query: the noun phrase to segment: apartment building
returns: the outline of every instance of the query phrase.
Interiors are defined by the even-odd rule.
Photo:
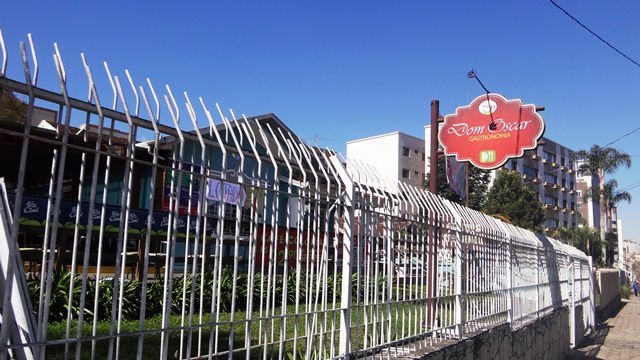
[[[422,187],[425,177],[425,143],[423,139],[404,133],[398,131],[390,133],[352,140],[346,143],[347,160],[356,160],[369,165],[376,170],[382,175],[392,180],[400,181],[418,187]]]
[[[554,141],[543,137],[542,144],[535,149],[526,151],[522,158],[512,159],[504,165],[503,169],[516,171],[522,175],[524,181],[536,194],[539,200],[545,208],[545,218],[544,229],[549,232],[559,227],[576,227],[580,222],[580,218],[578,206],[578,194],[576,174],[576,168],[574,162],[574,151]]]

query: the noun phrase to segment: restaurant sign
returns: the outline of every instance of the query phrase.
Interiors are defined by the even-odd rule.
[[[544,122],[533,104],[522,104],[521,100],[515,99],[508,100],[500,94],[491,93],[479,96],[467,106],[457,108],[455,113],[445,116],[443,125],[439,132],[438,138],[447,156],[456,156],[457,161],[469,161],[475,166],[482,169],[494,169],[500,167],[509,159],[523,156],[525,150],[537,148],[537,143],[544,131]]]

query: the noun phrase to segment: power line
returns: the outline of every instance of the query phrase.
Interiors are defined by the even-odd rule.
[[[613,141],[603,146],[605,148],[625,138],[626,137],[631,135],[635,133],[636,132],[640,131],[640,127],[639,127],[625,134]]]
[[[589,27],[585,25],[572,15],[566,10],[557,4],[554,0],[549,1],[557,8],[583,28],[609,47],[628,60],[640,68],[640,63],[639,63],[613,45],[609,42],[593,31]]]
[[[549,0],[553,5],[574,21],[579,25],[606,45],[638,67],[640,68],[640,63],[630,57],[609,42],[593,31],[570,13],[559,5],[553,0]],[[638,131],[640,131],[640,127],[629,132],[609,143],[603,146],[606,147],[615,143],[633,134]]]
[[[622,188],[617,190],[617,192],[625,191],[626,190],[636,187],[640,186],[640,181],[636,181],[638,182],[635,182]]]

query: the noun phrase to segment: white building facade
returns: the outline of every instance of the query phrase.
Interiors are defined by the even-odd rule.
[[[423,187],[425,176],[425,162],[426,158],[425,149],[425,140],[402,132],[392,132],[390,133],[352,140],[346,143],[346,154],[348,160],[355,160],[370,166],[383,176],[389,179],[403,182],[418,187]]]

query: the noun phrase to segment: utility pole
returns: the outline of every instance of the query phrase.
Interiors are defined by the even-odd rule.
[[[437,194],[438,184],[438,168],[437,164],[438,156],[438,135],[440,118],[439,109],[439,100],[431,100],[431,108],[430,149],[430,158],[429,181],[429,191],[434,194]]]

